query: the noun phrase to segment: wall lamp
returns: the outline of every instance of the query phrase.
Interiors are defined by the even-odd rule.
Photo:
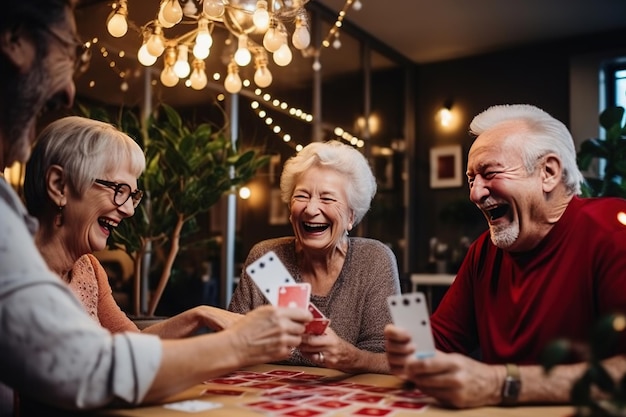
[[[446,127],[450,126],[452,121],[453,116],[451,111],[453,104],[452,100],[450,99],[449,99],[444,102],[443,106],[439,111],[439,119],[441,126]]]

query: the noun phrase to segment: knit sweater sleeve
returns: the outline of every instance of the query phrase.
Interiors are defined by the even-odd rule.
[[[112,295],[112,290],[109,283],[107,274],[102,266],[95,256],[91,255],[87,255],[93,267],[95,277],[98,287],[98,317],[102,326],[109,330],[110,332],[115,333],[126,331],[131,331],[138,332],[139,330],[136,326],[119,307]]]

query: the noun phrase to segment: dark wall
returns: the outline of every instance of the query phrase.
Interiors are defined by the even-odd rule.
[[[437,236],[453,245],[464,235],[474,238],[487,227],[484,219],[469,208],[466,217],[470,222],[457,224],[452,220],[441,220],[441,213],[452,205],[462,206],[462,201],[468,201],[468,190],[464,181],[462,187],[446,189],[431,189],[429,185],[429,149],[434,146],[458,143],[463,147],[463,174],[465,170],[466,156],[472,141],[467,132],[470,121],[477,114],[491,105],[521,103],[532,104],[542,108],[569,126],[570,104],[570,60],[573,56],[626,46],[626,35],[622,32],[568,40],[539,45],[526,46],[457,60],[419,66],[417,70],[416,146],[417,182],[411,189],[418,204],[412,210],[414,217],[412,235],[416,240],[417,253],[411,260],[411,270],[420,272],[428,269],[428,242],[431,237]],[[442,131],[434,117],[446,100],[452,100],[454,113],[459,119],[457,127],[451,131]]]

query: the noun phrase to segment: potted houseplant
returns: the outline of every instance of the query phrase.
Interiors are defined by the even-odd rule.
[[[583,186],[583,195],[587,197],[604,196],[614,196],[626,198],[626,127],[624,123],[624,108],[618,106],[605,109],[599,116],[599,121],[606,133],[606,139],[594,138],[588,139],[583,142],[577,155],[578,167],[585,172],[595,159],[603,167],[603,176],[599,178],[586,177],[586,182]]]
[[[145,192],[144,200],[137,208],[134,216],[123,221],[113,234],[109,242],[111,248],[124,248],[134,261],[134,274],[135,294],[133,306],[135,316],[140,316],[139,290],[142,277],[147,276],[142,269],[146,267],[143,261],[148,253],[158,248],[163,249],[165,256],[156,288],[149,301],[148,316],[153,316],[169,279],[183,239],[198,229],[196,216],[209,210],[227,192],[251,179],[258,169],[267,164],[269,157],[252,150],[238,151],[227,134],[228,126],[218,128],[205,122],[192,126],[185,124],[177,111],[166,104],[161,104],[149,118],[144,128],[131,111],[121,111],[117,126],[139,142],[146,154],[146,168],[137,185]],[[106,112],[98,110],[87,111],[90,117],[108,121]]]
[[[623,337],[623,333],[626,328],[626,316],[619,314],[612,314],[601,318],[596,324],[592,330],[588,343],[583,344],[563,339],[556,340],[549,344],[544,351],[541,362],[547,373],[556,365],[573,360],[581,360],[588,363],[588,367],[579,379],[573,385],[570,393],[571,401],[576,408],[575,417],[626,417],[626,374],[616,384],[601,361],[612,355],[612,350],[618,337]]]

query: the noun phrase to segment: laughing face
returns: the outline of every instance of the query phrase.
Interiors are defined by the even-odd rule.
[[[64,242],[71,247],[65,248],[77,258],[84,254],[105,249],[108,238],[114,229],[124,219],[134,214],[132,198],[128,199],[123,205],[118,207],[114,202],[114,189],[95,183],[81,196],[71,192],[66,193],[67,197],[67,203],[64,210],[65,224],[61,232],[65,234]],[[113,182],[129,184],[134,192],[137,186],[137,179],[128,168],[119,167],[114,171],[108,172],[100,178]]]
[[[524,142],[519,136],[524,134],[524,126],[517,122],[505,122],[480,135],[473,144],[469,153],[467,175],[470,188],[470,199],[482,211],[488,222],[492,241],[497,246],[508,251],[524,251],[533,248],[543,236],[543,227],[546,217],[541,179],[541,169],[537,169],[531,173],[527,172],[522,156]]]
[[[30,148],[34,140],[37,117],[46,111],[71,106],[75,93],[75,86],[72,79],[76,56],[77,37],[74,19],[68,7],[66,22],[52,26],[45,32],[48,43],[48,53],[43,57],[34,42],[20,31],[21,41],[12,59],[22,65],[11,74],[6,74],[3,89],[2,103],[6,103],[3,108],[2,124],[3,128],[2,134],[3,146],[7,151],[3,162],[7,166],[16,161],[25,161],[30,153]]]
[[[328,168],[320,167],[314,167],[301,174],[296,183],[290,205],[290,217],[293,229],[297,239],[305,250],[320,251],[329,251],[338,247],[345,237],[346,233],[352,226],[353,214],[347,203],[346,189],[348,185],[344,176],[336,171]]]

